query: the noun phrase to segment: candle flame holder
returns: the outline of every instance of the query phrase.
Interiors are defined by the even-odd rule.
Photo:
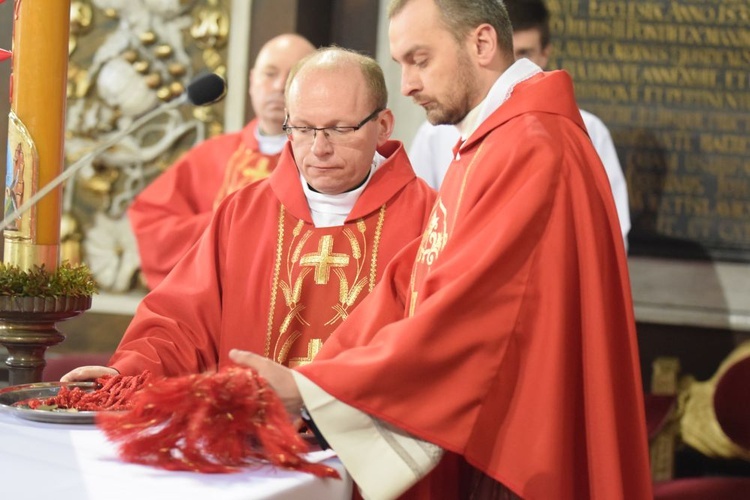
[[[77,316],[90,308],[92,303],[92,296],[28,297],[22,296],[0,296],[0,343],[8,350],[9,356],[5,362],[9,371],[9,385],[16,385],[40,382],[46,362],[44,357],[47,348],[58,344],[66,338],[56,327],[56,323]]]

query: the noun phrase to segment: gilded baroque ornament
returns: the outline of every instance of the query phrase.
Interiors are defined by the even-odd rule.
[[[70,55],[66,131],[66,162],[71,164],[93,151],[104,141],[127,128],[140,117],[182,94],[186,86],[199,72],[212,71],[225,76],[230,0],[74,0],[71,5]],[[127,292],[139,286],[136,279],[140,265],[136,246],[125,213],[133,198],[185,151],[208,136],[222,132],[223,103],[192,109],[184,106],[159,113],[143,127],[139,127],[114,146],[101,153],[66,183],[63,203],[66,232],[62,258],[77,262],[82,259],[92,270],[102,290],[113,292]]]

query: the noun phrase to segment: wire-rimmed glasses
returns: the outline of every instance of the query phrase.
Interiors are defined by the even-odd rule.
[[[376,118],[379,113],[385,108],[378,108],[356,125],[352,126],[315,127],[307,126],[292,126],[288,124],[289,117],[287,116],[282,127],[284,131],[291,140],[301,142],[313,142],[317,136],[317,132],[323,132],[325,139],[331,143],[336,143],[345,142],[351,138],[355,132],[361,128],[370,121]]]

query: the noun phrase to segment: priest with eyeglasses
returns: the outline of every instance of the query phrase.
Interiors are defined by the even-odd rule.
[[[148,369],[157,376],[177,376],[217,370],[231,364],[228,353],[233,349],[252,351],[291,368],[311,362],[330,334],[372,290],[391,258],[408,243],[421,236],[435,198],[435,192],[414,174],[401,142],[390,140],[395,118],[387,106],[387,93],[383,72],[375,60],[343,48],[325,47],[302,60],[291,72],[286,89],[287,118],[284,127],[289,139],[271,176],[230,194],[219,206],[206,232],[161,284],[144,298],[108,366],[80,366],[62,377],[64,381],[87,380],[109,374],[136,375]]]

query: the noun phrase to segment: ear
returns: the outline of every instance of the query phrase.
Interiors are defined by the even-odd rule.
[[[544,70],[546,69],[553,52],[553,48],[551,43],[548,43],[546,47],[543,48],[540,54],[540,60],[543,64],[538,65]]]
[[[378,147],[384,144],[390,137],[394,128],[395,119],[392,112],[388,107],[379,114],[376,122],[378,127]]]
[[[497,41],[497,34],[494,28],[489,24],[484,23],[476,27],[470,36],[470,42],[473,47],[477,61],[482,66],[490,65],[497,53],[498,48]]]

